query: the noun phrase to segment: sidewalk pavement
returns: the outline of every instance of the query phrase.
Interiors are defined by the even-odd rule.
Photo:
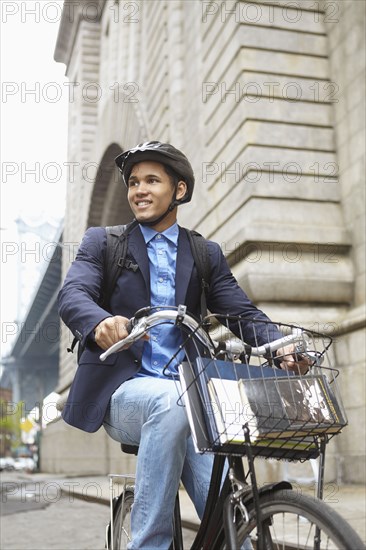
[[[68,476],[60,474],[36,473],[32,474],[24,473],[19,473],[17,477],[27,483],[42,483],[51,488],[58,491],[72,499],[80,499],[90,502],[97,502],[101,504],[109,505],[110,500],[110,481],[108,476]],[[335,483],[327,483],[324,488],[324,501],[346,519],[357,532],[366,544],[366,487],[361,485],[345,485],[339,486]],[[199,520],[191,502],[185,491],[180,489],[180,500],[183,523],[190,529],[198,528]],[[311,496],[315,496],[314,487],[295,485],[294,489],[305,493]],[[123,487],[123,481],[120,477],[116,477],[115,495],[118,494],[118,489]]]

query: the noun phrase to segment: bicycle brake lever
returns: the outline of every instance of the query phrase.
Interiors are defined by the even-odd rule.
[[[129,335],[125,339],[121,340],[113,345],[99,356],[100,360],[103,361],[110,355],[119,351],[123,348],[132,344],[142,336],[146,331],[147,325],[143,318],[133,327]]]
[[[130,334],[135,325],[140,321],[140,319],[149,315],[151,311],[151,306],[145,306],[147,307],[140,308],[135,314],[128,322],[126,326],[126,331]]]

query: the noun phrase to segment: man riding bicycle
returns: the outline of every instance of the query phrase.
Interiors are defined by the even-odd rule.
[[[102,426],[114,440],[139,447],[137,464],[135,501],[132,510],[132,549],[155,548],[169,548],[172,537],[172,516],[177,490],[181,479],[201,518],[205,506],[213,461],[212,455],[195,453],[185,409],[177,404],[177,391],[174,381],[163,373],[164,367],[181,343],[181,332],[174,325],[161,325],[151,330],[149,337],[109,357],[102,363],[99,358],[101,351],[127,336],[128,321],[138,309],[151,305],[158,307],[184,304],[193,315],[200,316],[201,289],[187,234],[177,223],[177,207],[191,200],[195,181],[192,167],[184,154],[171,145],[155,141],[142,144],[118,156],[116,161],[128,190],[128,201],[136,221],[128,233],[127,256],[135,268],[122,269],[107,305],[100,306],[107,241],[106,229],[102,227],[88,228],[75,259],[69,270],[59,296],[59,309],[62,319],[78,338],[84,348],[63,414],[65,422],[88,432],[94,432]],[[210,311],[219,314],[242,315],[248,319],[263,321],[262,342],[260,323],[257,327],[257,344],[268,340],[268,317],[253,305],[233,276],[218,244],[209,242],[210,283],[207,293],[207,305]],[[278,366],[282,368],[308,370],[307,360],[297,363],[289,347],[278,352],[290,354]],[[254,338],[249,322],[242,327],[245,340],[250,344]],[[274,339],[282,336],[274,325],[270,325]]]

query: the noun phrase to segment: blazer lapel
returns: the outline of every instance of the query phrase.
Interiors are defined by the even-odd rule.
[[[179,227],[179,233],[176,266],[176,305],[183,304],[185,303],[186,295],[194,264],[194,262],[188,238],[184,229]]]
[[[128,237],[128,252],[133,256],[137,263],[142,274],[147,288],[148,294],[150,297],[150,283],[149,262],[146,244],[141,231],[139,227],[136,227],[130,234]]]

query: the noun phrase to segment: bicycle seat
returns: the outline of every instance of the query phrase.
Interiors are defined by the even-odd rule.
[[[137,455],[139,447],[137,446],[125,444],[121,443],[121,448],[124,453]]]

